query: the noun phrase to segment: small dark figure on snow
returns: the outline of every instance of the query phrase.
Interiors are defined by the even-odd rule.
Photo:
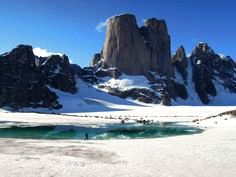
[[[88,141],[89,137],[88,139],[88,133],[85,133],[85,136],[84,141]]]

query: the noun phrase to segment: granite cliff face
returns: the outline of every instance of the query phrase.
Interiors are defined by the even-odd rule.
[[[94,55],[91,66],[82,68],[75,64],[70,64],[67,56],[52,55],[48,57],[39,57],[35,56],[31,46],[23,45],[18,46],[10,52],[0,55],[0,107],[10,107],[16,109],[25,107],[59,109],[63,106],[58,100],[61,93],[56,91],[58,90],[74,95],[80,90],[77,90],[75,77],[81,79],[80,81],[89,87],[94,87],[99,90],[121,98],[127,98],[140,101],[146,103],[169,105],[183,104],[188,105],[195,105],[210,104],[217,100],[219,106],[224,99],[236,99],[236,63],[230,56],[223,57],[214,52],[206,43],[199,43],[188,58],[182,45],[171,58],[170,43],[170,38],[165,20],[158,20],[155,18],[147,19],[143,26],[138,27],[135,16],[130,14],[125,14],[110,18],[107,22],[107,31],[103,48],[101,52]],[[228,94],[230,98],[224,96]],[[63,93],[63,96],[68,95]]]
[[[116,67],[122,72],[129,75],[135,75],[146,74],[150,71],[156,72],[162,75],[173,76],[173,72],[171,64],[170,39],[165,21],[161,20],[154,19],[148,19],[145,23],[141,28],[138,27],[135,16],[130,14],[125,14],[113,17],[107,21],[107,31],[104,45],[101,54],[96,54],[92,63],[95,65],[99,61],[103,61],[103,68],[111,68]]]
[[[139,29],[140,33],[141,34],[148,49],[148,51],[150,58],[145,59],[150,61],[149,71],[153,71],[158,73],[159,75],[164,76],[173,77],[173,69],[171,64],[170,35],[169,37],[167,26],[165,21],[163,20],[157,20],[156,18],[146,19],[144,26]]]
[[[107,30],[104,45],[101,53],[95,55],[92,61],[92,67],[86,68],[85,73],[91,72],[86,76],[82,74],[82,78],[86,78],[91,83],[99,85],[100,78],[108,76],[118,79],[120,75],[124,74],[129,75],[143,75],[150,81],[150,93],[154,92],[158,95],[151,97],[152,94],[147,94],[147,90],[143,91],[139,89],[139,93],[136,89],[135,94],[131,91],[123,93],[118,89],[107,87],[109,93],[122,97],[131,97],[138,100],[144,100],[144,102],[161,103],[168,105],[180,98],[187,101],[189,97],[193,97],[191,91],[193,84],[194,90],[203,104],[209,104],[217,94],[216,84],[218,83],[232,93],[236,93],[236,73],[235,62],[229,57],[222,58],[218,55],[205,43],[199,43],[194,50],[188,58],[182,45],[171,58],[170,43],[170,38],[165,20],[158,20],[155,18],[147,19],[142,27],[138,27],[135,16],[130,14],[118,15],[107,20]],[[121,74],[117,75],[111,74],[117,69]],[[148,99],[139,99],[145,94]],[[181,80],[176,76],[181,75]],[[106,88],[104,84],[100,87]]]
[[[146,59],[150,57],[144,41],[139,33],[139,29],[137,25],[135,16],[127,14],[109,19],[107,23],[107,32],[105,41],[101,57],[104,63],[104,67],[117,67],[121,71],[127,74],[132,75],[145,74],[149,70],[151,62]]]
[[[52,56],[44,61],[47,61],[41,65],[37,62],[38,58],[34,54],[31,46],[20,45],[11,51],[11,52],[0,55],[0,107],[10,107],[16,109],[24,107],[31,107],[35,108],[42,107],[53,109],[58,109],[62,107],[58,101],[58,96],[53,92],[49,89],[48,84],[53,88],[72,93],[76,92],[75,86],[75,82],[72,76],[69,72],[69,65],[68,58],[64,57],[56,56]],[[60,66],[62,68],[57,68]]]
[[[174,76],[173,67],[171,63],[170,38],[165,20],[158,20],[155,18],[147,19],[142,27],[138,27],[135,16],[130,14],[124,14],[110,18],[107,22],[107,30],[104,44],[101,54],[95,54],[91,64],[96,68],[100,67],[104,70],[109,70],[112,68],[116,68],[122,73],[129,75],[144,75],[154,84],[159,84],[161,81],[161,85],[157,89],[166,90],[161,92],[162,97],[169,101],[163,101],[169,103],[170,99],[180,97],[187,98],[187,94],[183,85],[175,83]],[[161,79],[154,79],[156,78],[163,78]],[[139,95],[142,95],[141,91]],[[160,97],[159,100],[163,100]]]

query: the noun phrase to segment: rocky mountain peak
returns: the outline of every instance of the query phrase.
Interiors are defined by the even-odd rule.
[[[35,57],[33,51],[32,46],[26,45],[19,45],[10,52],[6,53],[0,56],[2,56],[2,61],[3,59],[3,57],[8,60],[10,60],[7,62],[16,63],[23,63],[21,64],[27,63],[33,65],[35,65]]]
[[[125,13],[123,14],[122,14],[112,17],[107,20],[107,24],[112,23],[125,23],[125,22],[129,25],[134,25],[135,27],[136,23],[137,25],[136,18],[133,14]]]
[[[154,18],[147,19],[142,27],[138,27],[135,16],[131,14],[123,14],[111,18],[107,20],[107,28],[105,40],[103,47],[100,53],[95,54],[90,67],[81,68],[77,65],[69,63],[69,58],[65,55],[52,55],[48,57],[38,57],[33,54],[32,46],[24,45],[20,45],[11,51],[0,56],[0,107],[8,106],[14,108],[31,107],[35,108],[42,107],[53,109],[58,109],[62,106],[58,101],[58,95],[62,94],[56,90],[75,94],[77,91],[75,76],[101,90],[122,98],[130,98],[147,103],[152,103],[168,105],[183,103],[200,102],[204,104],[209,104],[221,93],[229,95],[236,93],[236,63],[231,57],[223,57],[215,53],[207,43],[199,43],[193,51],[190,57],[187,57],[184,47],[180,46],[172,57],[170,49],[170,37],[168,33],[168,29],[165,21]]]
[[[77,92],[75,80],[73,75],[71,69],[68,57],[65,55],[61,56],[57,55],[52,55],[44,62],[41,68],[43,75],[45,76],[48,83],[51,87],[67,92],[74,94]]]
[[[142,38],[139,33],[137,24],[136,19],[133,15],[127,14],[122,15],[111,18],[107,21],[107,29],[105,41],[101,58],[104,63],[104,68],[112,68],[117,67],[123,72],[127,74],[132,75],[144,74],[149,69],[150,63],[147,59],[149,56],[148,50],[145,46],[145,44]]]
[[[172,58],[172,63],[173,65],[176,69],[181,75],[185,84],[186,86],[187,84],[187,75],[188,77],[187,68],[188,64],[186,55],[185,50],[183,46],[180,46],[177,50],[175,55]]]
[[[177,49],[176,53],[172,59],[172,62],[179,61],[187,60],[185,49],[183,45],[182,45]]]
[[[140,28],[138,27],[135,16],[130,14],[123,14],[118,16],[113,17],[107,20],[107,30],[104,44],[103,49],[100,56],[97,54],[94,58],[92,63],[95,64],[101,60],[103,63],[103,68],[118,68],[122,72],[129,75],[146,75],[149,71],[153,71],[163,76],[173,77],[173,69],[171,64],[170,41],[166,24],[164,20],[158,20],[154,18],[146,20],[145,25]]]
[[[94,53],[94,56],[92,60],[91,65],[92,66],[96,65],[101,59],[101,54],[100,53],[96,53],[95,55]]]
[[[144,24],[144,26],[148,27],[149,28],[155,32],[157,34],[161,35],[165,36],[163,35],[168,35],[168,31],[167,26],[165,20],[159,20],[156,18],[149,18],[151,19],[147,19]]]
[[[192,56],[196,55],[198,56],[203,55],[201,56],[210,55],[214,55],[215,53],[211,47],[209,47],[207,43],[204,43],[200,42],[195,48],[192,54]]]
[[[32,108],[44,107],[52,109],[58,109],[62,107],[57,100],[58,96],[54,92],[50,90],[49,85],[53,88],[58,89],[65,92],[76,93],[75,81],[70,67],[69,60],[67,56],[52,55],[52,56],[43,58],[38,58],[34,55],[33,51],[32,46],[26,45],[19,45],[11,51],[0,56],[0,107],[8,106],[16,109],[24,107],[34,107]],[[45,62],[42,63],[38,62],[41,59]]]
[[[194,50],[191,56],[190,57],[192,64],[192,69],[193,81],[195,84],[195,91],[198,93],[199,97],[204,104],[208,104],[210,101],[208,95],[214,96],[218,95],[214,84],[212,80],[213,78],[212,74],[213,72],[213,63],[215,59],[218,55],[215,54],[213,50],[209,47],[207,43],[199,43]]]

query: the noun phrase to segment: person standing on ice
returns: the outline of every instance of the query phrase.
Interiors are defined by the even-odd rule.
[[[88,133],[85,133],[85,136],[84,141],[88,141],[89,140],[88,135]]]

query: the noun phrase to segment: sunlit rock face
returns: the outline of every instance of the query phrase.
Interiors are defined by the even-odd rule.
[[[150,71],[154,71],[161,75],[173,76],[173,72],[171,63],[170,42],[170,38],[168,34],[167,27],[165,21],[155,19],[155,18],[146,20],[145,25],[140,28],[138,27],[135,16],[130,14],[125,14],[117,16],[110,18],[107,22],[107,30],[104,44],[100,59],[103,63],[104,68],[111,68],[116,67],[122,72],[129,75],[144,75]],[[92,63],[96,65],[96,62]]]
[[[132,75],[136,75],[143,74],[149,70],[150,66],[150,55],[147,48],[146,48],[144,40],[140,34],[139,29],[136,22],[135,16],[128,14],[117,16],[112,18],[108,20],[107,25],[107,31],[104,45],[103,49],[102,58],[105,67],[117,67],[121,71],[127,74]]]
[[[167,105],[171,105],[172,100],[176,101],[180,98],[186,100],[194,95],[195,92],[203,104],[208,104],[218,95],[217,91],[217,87],[222,86],[231,93],[236,93],[236,71],[235,62],[229,57],[221,57],[217,54],[205,43],[199,43],[189,57],[187,57],[183,46],[179,47],[174,55],[171,57],[170,45],[171,44],[166,23],[164,20],[159,20],[155,18],[151,18],[146,20],[143,26],[139,27],[137,24],[135,16],[130,14],[118,15],[107,20],[107,30],[103,47],[101,53],[95,54],[92,63],[92,67],[85,69],[84,72],[87,73],[93,71],[91,77],[82,74],[82,78],[88,80],[93,83],[99,84],[100,77],[110,76],[118,80],[121,74],[132,75],[144,75],[150,82],[150,87],[159,97],[159,102]],[[112,92],[113,95],[119,92]],[[108,93],[112,90],[110,87]],[[134,92],[128,92],[129,94]]]
[[[174,76],[173,67],[171,61],[170,38],[165,20],[159,20],[155,18],[147,19],[142,27],[138,27],[135,16],[130,14],[118,15],[107,20],[107,30],[104,45],[101,53],[94,56],[92,63],[93,69],[99,68],[99,70],[103,69],[102,71],[106,70],[106,74],[103,71],[103,75],[109,75],[107,71],[118,69],[122,73],[129,75],[144,75],[155,85],[160,85],[157,87],[152,87],[158,90],[157,91],[160,98],[154,100],[158,100],[169,106],[171,98],[182,97],[186,100],[187,96],[186,89],[180,84],[178,84],[173,80]],[[116,77],[117,79],[117,74],[109,74]],[[93,82],[98,79],[92,79]],[[165,101],[161,101],[163,97]]]

